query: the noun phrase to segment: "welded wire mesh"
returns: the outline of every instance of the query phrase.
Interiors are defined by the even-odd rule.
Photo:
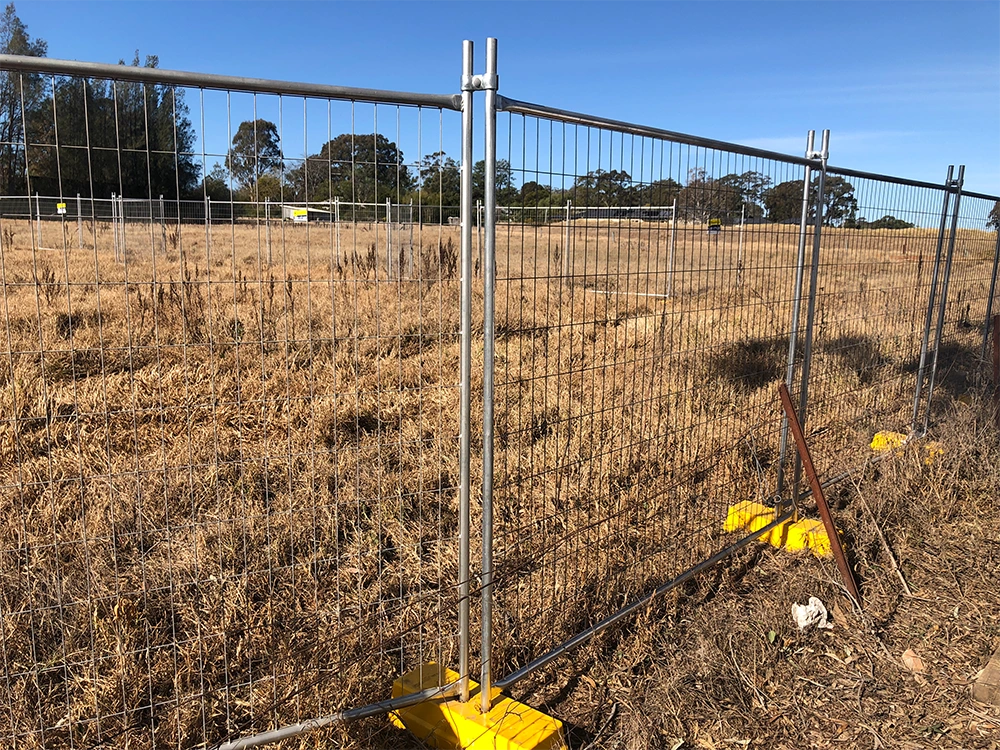
[[[494,673],[503,675],[728,546],[746,533],[724,533],[728,505],[739,500],[770,501],[776,489],[781,413],[776,386],[785,379],[795,289],[803,166],[519,114],[500,116],[498,159],[508,161],[526,199],[550,204],[549,220],[497,223],[497,320],[495,534],[496,582]],[[768,190],[800,186],[780,222],[766,222]],[[642,215],[641,206],[674,206],[677,219]],[[565,212],[567,204],[600,209]]]
[[[427,661],[455,664],[458,317],[457,228],[412,221],[411,213],[442,210],[441,175],[422,165],[422,153],[457,152],[457,115],[445,109],[7,72],[18,89],[34,92],[17,139],[0,144],[8,180],[24,197],[0,199],[2,313],[0,513],[0,744],[14,747],[193,747],[383,699],[399,672]],[[274,129],[267,167],[240,177],[230,151],[242,122]],[[296,222],[283,207],[328,205],[338,203],[338,220]],[[273,200],[237,200],[266,184],[277,193]],[[48,195],[40,221],[34,195]],[[68,203],[65,217],[50,210],[54,202]],[[260,167],[264,148],[253,148],[252,161]]]
[[[457,98],[385,93],[381,105],[343,95],[289,95],[290,83],[254,91],[80,78],[27,72],[8,74],[19,95],[18,123],[0,154],[0,282],[3,294],[0,591],[0,743],[28,747],[193,747],[384,700],[394,676],[427,661],[458,667],[460,347],[460,201],[468,210],[470,276],[485,270],[486,162],[470,164],[471,188],[460,179]],[[917,383],[933,413],[973,383],[994,274],[1000,209],[994,199],[831,169],[818,208],[819,158],[800,159],[508,101],[498,137],[494,517],[493,677],[508,675],[606,617],[751,538],[725,523],[732,503],[787,501],[793,450],[783,443],[777,384],[786,380],[797,397],[808,364],[807,435],[823,478],[864,461],[875,429],[909,430]],[[471,487],[480,487],[482,434],[469,433]],[[471,383],[491,376],[481,348],[473,345]],[[473,425],[479,425],[483,398],[477,387],[470,395]],[[482,533],[472,493],[473,560]],[[477,337],[484,309],[478,292],[471,303]],[[925,338],[927,377],[917,376]]]
[[[969,199],[960,214],[949,263],[955,197],[941,189],[907,186],[870,178],[837,177],[833,185],[836,194],[853,195],[842,215],[829,218],[822,227],[817,307],[808,401],[808,432],[816,466],[825,477],[862,464],[871,453],[868,446],[874,433],[885,430],[908,434],[914,427],[914,393],[920,380],[921,390],[915,429],[922,432],[936,360],[934,407],[944,407],[949,399],[967,392],[981,374],[978,364],[997,234],[986,229],[991,202]],[[948,287],[940,347],[936,345],[936,329],[946,278]],[[921,379],[921,346],[925,336],[928,342]],[[933,301],[928,328],[928,306]]]
[[[997,235],[1000,228],[1000,200],[962,195],[959,202],[957,226],[944,313],[934,390],[943,397],[932,404],[932,419],[937,418],[949,404],[949,397],[957,397],[968,391],[970,386],[981,384],[981,377],[988,377],[990,368],[980,358],[991,355],[983,346],[987,338],[986,326],[990,291],[994,284],[995,262],[1000,246]],[[991,308],[996,311],[995,300]]]
[[[947,237],[941,234],[946,195],[944,188],[913,187],[866,178],[832,175],[827,178],[818,273],[813,351],[806,418],[811,451],[819,473],[825,478],[862,463],[870,453],[869,442],[881,429],[909,434],[928,305],[935,277],[940,288]]]

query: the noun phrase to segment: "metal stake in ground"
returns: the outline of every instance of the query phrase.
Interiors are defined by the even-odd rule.
[[[830,540],[831,549],[844,582],[849,592],[860,607],[861,603],[860,593],[852,571],[847,560],[836,529],[810,454],[787,387],[783,382],[779,386],[779,392],[783,408],[788,419],[789,427],[791,431],[821,517]]]

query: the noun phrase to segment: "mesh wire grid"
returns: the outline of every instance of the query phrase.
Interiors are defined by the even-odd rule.
[[[299,721],[385,696],[398,673],[426,661],[455,662],[458,300],[457,228],[420,220],[421,213],[441,214],[443,172],[431,173],[421,155],[456,150],[458,115],[447,109],[12,73],[15,86],[36,91],[37,106],[25,108],[19,137],[0,146],[21,168],[24,196],[0,199],[3,360],[3,432],[0,642],[0,743],[22,747],[88,747],[115,741],[138,747],[189,747]],[[272,125],[277,154],[250,149],[258,170],[240,179],[230,152],[241,124]],[[238,199],[268,181],[277,194],[263,201]],[[417,206],[402,199],[420,181]]]

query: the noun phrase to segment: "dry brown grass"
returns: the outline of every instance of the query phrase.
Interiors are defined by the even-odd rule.
[[[338,247],[330,227],[272,225],[270,264],[264,227],[183,227],[166,233],[130,227],[125,263],[115,262],[106,225],[87,232],[81,252],[71,225],[45,224],[42,248],[32,248],[28,225],[4,222],[3,257],[5,363],[0,368],[0,523],[2,536],[0,736],[20,747],[191,747],[381,698],[401,668],[430,658],[454,665],[459,304],[456,228],[425,227],[390,254],[397,278],[386,279],[383,227],[345,225]],[[498,672],[511,668],[725,541],[716,524],[731,498],[765,497],[776,470],[777,409],[771,386],[783,377],[796,241],[795,228],[748,229],[742,259],[733,232],[714,244],[694,227],[678,233],[672,299],[634,295],[665,290],[670,229],[656,225],[587,226],[572,226],[572,281],[561,278],[565,227],[501,227],[498,293]],[[854,235],[828,231],[818,321],[812,425],[825,426],[816,444],[821,471],[862,454],[871,425],[904,427],[913,365],[934,243],[932,232],[908,230]],[[960,324],[982,316],[984,261],[992,251],[991,237],[971,232],[961,235],[947,336],[958,346],[972,347],[978,333]],[[400,743],[398,735],[368,740],[385,725],[371,722],[337,732],[347,741]],[[799,562],[767,579],[787,588],[816,568]],[[713,603],[682,609],[685,618],[705,618]],[[685,533],[683,555],[666,543]],[[703,638],[724,637],[705,620]],[[475,449],[473,487],[481,478]],[[747,576],[769,574],[766,562]]]
[[[1000,639],[996,613],[1000,603],[998,567],[998,433],[988,417],[990,406],[975,398],[953,403],[939,434],[950,448],[938,465],[924,466],[919,449],[895,457],[834,492],[837,516],[865,597],[863,613],[852,609],[833,563],[762,548],[751,549],[650,608],[633,623],[581,650],[571,660],[539,677],[520,697],[569,721],[574,748],[743,748],[996,748],[1000,739],[1000,709],[973,702],[968,685],[985,665]],[[834,612],[835,628],[799,633],[791,618],[790,605],[818,595]],[[915,596],[907,598],[873,527],[881,526]],[[927,666],[924,675],[911,674],[901,659],[907,648],[917,653]]]

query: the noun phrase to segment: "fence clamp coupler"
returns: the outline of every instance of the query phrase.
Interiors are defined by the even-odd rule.
[[[498,89],[498,75],[482,74],[480,75],[462,75],[461,88],[462,91],[481,91],[492,90],[494,91]]]
[[[807,159],[821,162],[825,166],[827,160],[829,156],[828,152],[822,151],[809,151],[806,155]]]

